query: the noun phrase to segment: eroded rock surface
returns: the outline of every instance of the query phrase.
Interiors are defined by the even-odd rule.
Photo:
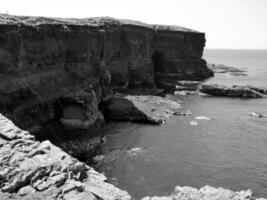
[[[127,200],[131,199],[128,193],[117,188],[112,185],[105,182],[106,178],[97,172],[92,168],[72,157],[48,141],[38,142],[29,133],[18,128],[10,121],[2,115],[0,113],[0,200],[11,199],[52,199],[66,199],[95,200],[99,199],[108,200],[116,200],[120,199]]]
[[[221,188],[215,188],[210,186],[206,186],[199,189],[194,188],[187,186],[183,187],[177,186],[174,191],[170,196],[160,197],[156,196],[152,197],[146,197],[141,199],[144,200],[266,200],[263,198],[255,198],[250,190],[236,192],[229,190]]]
[[[103,97],[110,93],[111,88],[149,89],[155,90],[156,86],[160,88],[167,80],[202,79],[212,76],[212,72],[207,67],[206,62],[202,59],[203,49],[205,45],[205,34],[181,27],[171,26],[151,25],[129,20],[119,20],[111,18],[95,18],[71,19],[36,17],[0,15],[0,112],[6,115],[22,128],[28,130],[37,132],[43,129],[52,131],[51,124],[56,122],[61,126],[58,131],[69,127],[76,127],[78,131],[90,127],[102,119],[97,106]],[[70,110],[75,110],[76,114],[72,119],[68,114]],[[65,102],[63,107],[57,102]],[[64,101],[71,98],[71,101]]]
[[[132,121],[147,122],[155,124],[161,124],[167,122],[165,121],[180,109],[180,105],[179,103],[169,99],[157,96],[139,95],[140,96],[128,95],[126,96],[118,95],[117,96],[113,96],[107,99],[103,104],[103,111],[106,117],[111,120]]]
[[[207,83],[201,85],[200,90],[201,92],[209,94],[215,96],[237,97],[250,98],[260,98],[267,97],[267,90],[264,88],[258,88],[247,85],[248,86],[227,86],[215,84]]]

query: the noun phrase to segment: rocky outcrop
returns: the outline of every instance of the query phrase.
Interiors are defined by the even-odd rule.
[[[171,117],[172,115],[180,110],[180,104],[174,101],[163,97],[142,95],[136,96],[130,95],[124,96],[126,95],[116,95],[118,96],[113,96],[105,100],[102,104],[102,110],[106,117],[110,120],[131,121],[146,122],[154,124],[160,124],[165,123],[167,119]]]
[[[106,178],[97,172],[92,168],[72,157],[48,141],[39,142],[35,140],[35,138],[26,131],[24,131],[15,126],[12,122],[0,114],[0,200],[17,199],[23,200],[34,199],[46,199],[69,200],[67,199],[92,200],[100,199],[107,200],[128,200],[131,198],[128,193],[117,188],[112,185],[105,182]]]
[[[234,67],[228,66],[221,64],[214,64],[208,63],[210,64],[207,64],[210,69],[215,73],[229,73],[234,76],[247,76],[246,72],[248,72],[244,69],[242,69]]]
[[[97,123],[101,124],[102,117],[98,110],[98,104],[103,96],[110,93],[110,88],[126,88],[135,89],[146,88],[154,90],[156,86],[161,87],[168,81],[172,79],[203,79],[212,75],[211,71],[207,68],[206,63],[202,58],[203,49],[205,45],[205,34],[181,27],[171,26],[151,25],[128,20],[118,20],[111,18],[96,18],[70,19],[0,15],[0,111],[14,121],[21,127],[32,132],[39,132],[43,129],[52,131],[51,124],[58,122],[56,130],[64,130],[64,135],[71,128],[75,127],[77,134]],[[69,114],[72,109],[77,114],[70,116]]]
[[[215,84],[207,83],[206,84],[202,84],[199,90],[203,93],[206,93],[210,95],[217,96],[235,97],[252,98],[260,98],[267,97],[267,89],[254,87],[248,85],[244,86],[235,86],[237,85],[231,86],[227,86]]]
[[[215,188],[210,186],[206,186],[199,189],[193,188],[188,186],[184,187],[177,186],[174,191],[170,196],[160,197],[156,196],[152,197],[146,197],[141,199],[144,200],[266,200],[263,198],[255,198],[250,190],[237,192],[221,188]]]

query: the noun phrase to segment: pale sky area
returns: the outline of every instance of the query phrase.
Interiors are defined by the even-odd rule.
[[[85,17],[106,16],[118,18],[131,19],[146,22],[146,23],[178,25],[204,32],[206,33],[206,48],[243,49],[267,49],[267,0],[0,0],[0,12],[15,15],[44,16],[51,17],[72,17],[81,18]]]

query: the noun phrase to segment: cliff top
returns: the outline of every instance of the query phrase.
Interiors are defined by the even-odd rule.
[[[169,25],[164,25],[148,24],[141,22],[132,20],[122,19],[117,19],[109,17],[104,17],[82,18],[52,18],[44,17],[22,16],[17,16],[5,14],[0,14],[0,25],[14,25],[35,26],[51,24],[55,25],[58,24],[66,25],[89,26],[118,26],[129,25],[142,27],[155,30],[162,30],[178,32],[185,32],[200,33],[198,31],[179,26]]]

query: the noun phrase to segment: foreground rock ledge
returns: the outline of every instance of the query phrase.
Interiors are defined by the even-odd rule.
[[[97,172],[92,168],[72,157],[48,141],[39,142],[35,140],[35,138],[26,131],[24,131],[15,126],[12,122],[0,114],[0,200],[11,199],[30,199],[34,200],[39,199],[64,199],[95,200],[99,199],[108,200],[127,200],[131,199],[130,195],[126,192],[121,190],[110,184],[105,182],[106,178],[101,174]]]

